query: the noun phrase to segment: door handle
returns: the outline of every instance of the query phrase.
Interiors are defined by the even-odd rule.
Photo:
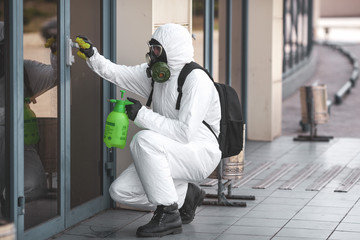
[[[75,61],[75,59],[73,55],[72,54],[72,49],[73,47],[78,48],[79,48],[79,47],[78,43],[72,42],[71,38],[68,35],[66,38],[66,64],[67,66],[71,66]]]

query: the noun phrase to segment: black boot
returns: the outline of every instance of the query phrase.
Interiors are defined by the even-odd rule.
[[[167,206],[159,205],[155,211],[153,216],[149,223],[145,225],[138,228],[136,234],[139,237],[161,237],[170,234],[176,234],[182,232],[182,225],[177,203]]]
[[[195,214],[196,208],[201,205],[204,199],[206,194],[205,191],[200,188],[194,184],[190,183],[188,185],[188,189],[186,195],[185,201],[183,205],[179,210],[181,218],[183,224],[187,224],[193,221]]]

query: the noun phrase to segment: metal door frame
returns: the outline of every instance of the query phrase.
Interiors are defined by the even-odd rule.
[[[70,66],[66,66],[66,36],[70,36],[70,0],[58,0],[58,42],[59,46],[58,55],[59,99],[59,120],[60,128],[59,132],[60,176],[60,203],[59,216],[54,218],[24,232],[24,222],[23,207],[18,207],[18,198],[24,196],[24,140],[23,133],[24,129],[23,122],[23,85],[23,0],[5,0],[6,18],[6,37],[9,44],[9,89],[8,106],[7,122],[10,127],[9,145],[10,167],[11,175],[10,186],[12,190],[10,194],[10,206],[11,210],[10,219],[15,223],[18,239],[46,239],[87,218],[111,206],[112,201],[107,190],[113,178],[115,170],[115,153],[110,152],[103,144],[103,195],[70,210],[70,86]],[[116,0],[102,0],[102,45],[104,56],[112,61],[116,59],[115,43],[116,31]],[[103,120],[110,113],[110,107],[106,100],[114,95],[115,86],[103,80]]]

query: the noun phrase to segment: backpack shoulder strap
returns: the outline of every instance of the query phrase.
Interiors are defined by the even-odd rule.
[[[180,109],[180,105],[182,96],[182,88],[185,82],[186,78],[191,71],[195,69],[201,69],[206,72],[210,79],[213,81],[213,79],[211,75],[207,70],[197,63],[195,62],[191,62],[186,64],[185,64],[180,73],[178,79],[178,86],[177,90],[179,94],[177,99],[176,108],[178,110]]]
[[[146,104],[147,107],[151,107],[150,106],[152,102],[152,99],[154,87],[154,80],[152,79],[151,85],[152,89],[150,93],[149,97]]]
[[[182,96],[182,88],[185,82],[186,78],[191,71],[195,69],[201,69],[206,72],[210,79],[214,82],[214,81],[211,75],[207,70],[197,63],[195,62],[191,62],[187,64],[185,64],[185,65],[181,71],[178,78],[178,90],[179,94],[177,99],[176,108],[178,110],[180,109],[180,105]],[[203,120],[202,122],[213,134],[219,143],[219,139],[208,123]]]

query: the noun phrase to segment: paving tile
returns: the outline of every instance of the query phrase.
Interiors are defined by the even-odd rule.
[[[312,199],[317,193],[318,192],[310,191],[294,191],[276,190],[271,196],[271,197],[286,198],[294,198],[299,199],[297,198]]]
[[[300,237],[287,237],[289,236],[285,237],[276,236],[270,239],[273,240],[325,240],[322,238],[316,238],[312,237],[310,238]]]
[[[303,206],[294,205],[276,204],[267,204],[261,203],[252,209],[252,210],[257,211],[271,211],[275,212],[282,211],[286,211],[294,213],[294,214],[299,211],[302,207]]]
[[[103,238],[108,236],[115,232],[117,229],[118,228],[110,227],[96,226],[92,226],[80,224],[80,225],[77,226],[71,229],[66,231],[65,233],[69,235],[73,235],[86,237],[91,238]]]
[[[276,234],[276,236],[283,237],[291,237],[306,238],[317,239],[315,238],[323,239],[327,239],[327,238],[332,232],[332,230],[326,230],[312,229],[308,229],[290,228],[286,228],[286,227],[282,229]]]
[[[236,234],[262,236],[266,236],[270,238],[272,236],[277,233],[280,229],[279,227],[273,227],[255,226],[232,226],[225,231],[224,234]]]
[[[345,223],[340,223],[338,227],[335,229],[338,231],[342,231],[355,232],[359,232],[360,234],[360,223],[347,223],[343,222]]]
[[[289,205],[304,206],[310,200],[307,198],[291,198],[273,197],[268,197],[261,203],[266,204],[284,204]]]
[[[104,214],[98,215],[95,217],[90,218],[82,222],[83,225],[103,226],[106,227],[121,227],[133,221],[143,217],[143,216],[147,214],[143,212],[139,212],[136,214],[126,214],[126,210],[123,215],[120,211],[116,211],[115,210],[116,214]]]
[[[312,206],[311,205],[303,207],[299,213],[305,213],[324,214],[329,214],[340,215],[344,216],[348,213],[350,209],[348,208],[337,207],[317,206]]]
[[[129,209],[118,208],[120,209],[115,209],[107,210],[102,212],[95,216],[105,216],[109,218],[114,218],[118,219],[124,216],[128,217],[131,216],[137,216],[149,213],[150,212],[145,211],[127,210]]]
[[[197,223],[199,224],[187,224],[183,225],[183,232],[189,232],[206,233],[210,233],[214,234],[221,233],[228,229],[231,225],[226,225],[220,224],[216,225],[210,224],[203,224]]]
[[[51,238],[51,239],[62,240],[86,240],[90,239],[95,240],[102,240],[105,238],[97,238],[91,237],[91,238],[87,236],[80,236],[74,235],[64,234],[58,237]]]
[[[245,215],[246,217],[251,218],[263,218],[268,219],[266,218],[275,219],[291,219],[295,214],[296,213],[283,211],[279,212],[272,212],[254,211],[250,211],[249,213]]]
[[[285,225],[288,221],[287,219],[281,219],[257,218],[253,218],[243,217],[234,224],[234,225],[249,226],[256,226],[273,227],[277,227],[279,228]]]
[[[335,222],[339,222],[343,219],[344,215],[331,214],[319,213],[312,213],[302,212],[304,213],[299,213],[295,216],[292,218],[298,220],[317,221],[324,221]]]
[[[196,215],[201,216],[219,216],[228,217],[226,216],[240,217],[248,213],[249,210],[251,209],[239,207],[230,207],[212,206],[208,206]]]
[[[360,233],[358,232],[350,232],[340,231],[336,231],[327,239],[332,240],[359,240],[360,238]]]
[[[353,203],[355,202],[351,201],[338,200],[330,198],[328,199],[313,199],[307,204],[310,206],[319,206],[336,207],[345,207],[350,208],[355,204]]]
[[[343,220],[342,222],[351,223],[360,223],[360,216],[356,215],[347,215]]]
[[[251,235],[235,234],[237,235],[231,234],[222,234],[215,240],[238,240],[242,239],[247,240],[269,240],[269,237],[265,236],[257,236]]]
[[[136,236],[136,232],[137,228],[143,225],[145,223],[139,222],[133,222],[122,228],[118,230],[107,236],[106,237],[105,239],[124,239],[128,240],[137,239],[149,239],[147,238],[137,238]],[[153,238],[156,239],[158,238]]]
[[[325,192],[319,192],[314,198],[314,200],[325,200],[332,199],[330,200],[348,201],[353,203],[353,205],[359,198],[359,194],[353,194],[334,192],[329,193]]]
[[[348,214],[349,217],[350,215],[353,216],[360,216],[360,207],[354,208],[356,207],[352,208]]]
[[[286,228],[290,228],[309,229],[332,230],[336,228],[338,224],[338,222],[321,221],[317,221],[303,220],[291,219],[285,226]]]
[[[218,225],[231,225],[237,222],[240,219],[237,217],[232,217],[228,216],[226,217],[212,216],[200,215],[196,215],[195,218],[191,224],[199,224]]]
[[[184,231],[180,234],[172,235],[168,235],[157,239],[166,240],[215,240],[217,235],[218,234],[204,233],[188,232]],[[149,240],[149,238],[146,239]],[[152,237],[151,239],[153,239]]]

